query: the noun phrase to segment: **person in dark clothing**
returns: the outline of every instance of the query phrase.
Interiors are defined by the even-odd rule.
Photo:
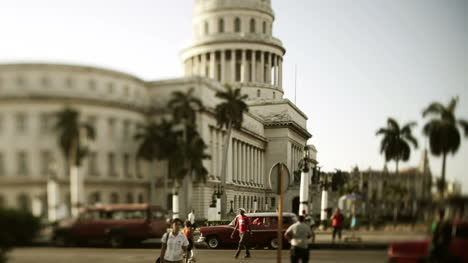
[[[435,262],[440,263],[448,262],[449,258],[448,252],[448,248],[451,241],[451,237],[452,233],[450,225],[447,221],[444,220],[445,214],[443,209],[439,209],[437,216],[437,221],[433,225],[432,245],[431,249],[430,258],[431,262]]]

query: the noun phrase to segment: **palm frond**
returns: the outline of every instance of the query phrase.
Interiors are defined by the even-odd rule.
[[[459,119],[458,122],[464,132],[465,136],[467,136],[468,138],[468,121],[463,119]]]
[[[427,108],[423,110],[422,116],[425,117],[430,114],[435,115],[443,115],[446,111],[445,106],[440,103],[436,102],[432,102]]]

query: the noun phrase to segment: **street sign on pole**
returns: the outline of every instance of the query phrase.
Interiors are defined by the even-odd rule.
[[[273,167],[270,172],[269,179],[271,189],[277,194],[281,193],[280,192],[280,186],[279,181],[281,168],[282,168],[283,174],[281,182],[282,190],[283,193],[287,190],[290,182],[290,176],[288,168],[284,164],[280,163],[276,163]]]

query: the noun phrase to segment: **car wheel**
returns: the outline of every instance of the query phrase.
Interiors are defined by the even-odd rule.
[[[278,240],[277,238],[274,238],[270,239],[268,243],[268,247],[271,249],[277,249],[279,244],[278,245]]]
[[[214,249],[216,249],[220,247],[220,243],[219,239],[215,236],[210,236],[212,237],[208,237],[207,241],[206,241],[209,248]]]
[[[125,237],[121,234],[111,234],[109,238],[109,245],[113,248],[122,248],[124,246],[125,242]]]

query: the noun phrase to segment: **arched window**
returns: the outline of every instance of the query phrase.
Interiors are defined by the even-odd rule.
[[[255,33],[256,31],[256,24],[254,19],[252,18],[250,21],[250,31],[251,33]]]
[[[205,35],[209,34],[209,26],[208,22],[205,21],[204,24],[204,33]]]
[[[273,92],[273,99],[276,99],[276,94],[277,93]]]
[[[235,18],[234,25],[234,31],[237,33],[241,31],[241,23],[240,18]]]
[[[262,30],[263,34],[266,34],[266,23],[267,22],[263,21],[262,26]]]
[[[224,33],[224,21],[222,18],[218,20],[218,32],[220,33]]]
[[[234,196],[233,203],[233,209],[236,210],[237,208],[237,196]]]
[[[261,95],[261,91],[259,88],[257,91],[257,97],[260,97]]]
[[[111,193],[110,202],[111,204],[115,204],[119,203],[119,197],[117,193]]]
[[[94,205],[95,204],[101,203],[101,197],[99,192],[95,192],[93,193],[92,193],[89,199],[89,203]]]
[[[129,192],[128,194],[127,192],[126,199],[126,203],[130,204],[134,202],[133,194]]]

